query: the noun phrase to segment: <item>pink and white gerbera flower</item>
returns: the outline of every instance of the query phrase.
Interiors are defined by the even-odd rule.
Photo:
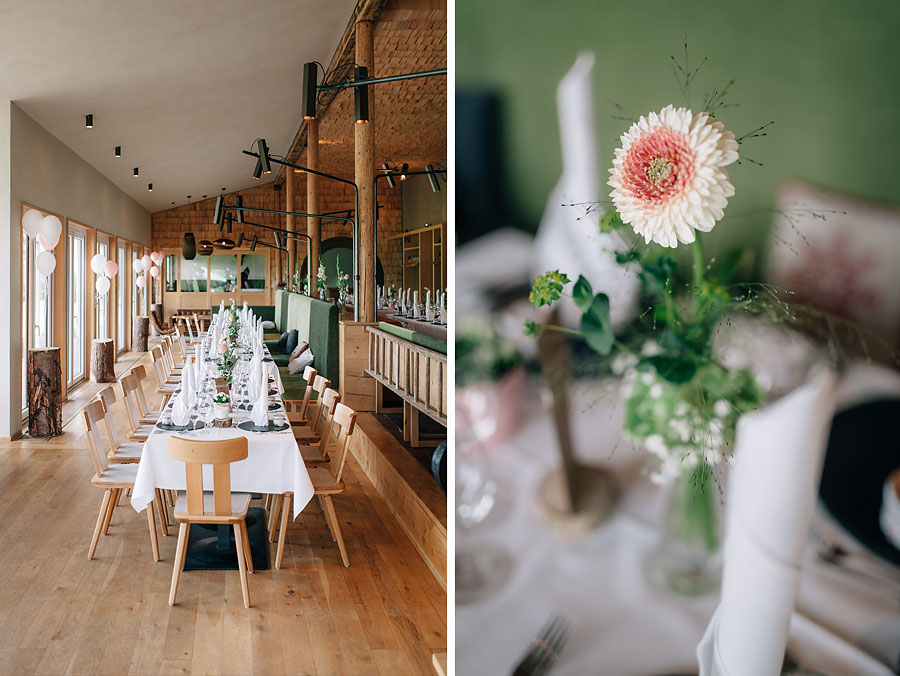
[[[648,242],[652,240],[666,247],[676,247],[678,242],[691,243],[695,238],[695,230],[707,232],[721,219],[729,197],[735,192],[724,167],[738,160],[738,145],[732,132],[726,130],[721,122],[705,113],[694,114],[690,110],[669,105],[657,114],[653,112],[639,120],[621,137],[622,147],[616,150],[608,183],[612,188],[611,197],[620,217]]]

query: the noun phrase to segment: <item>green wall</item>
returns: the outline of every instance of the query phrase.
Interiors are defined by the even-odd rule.
[[[669,104],[684,105],[684,98],[671,72],[670,54],[681,58],[686,31],[692,64],[709,57],[692,89],[694,109],[701,105],[702,94],[735,79],[729,99],[740,106],[721,110],[718,117],[738,136],[774,119],[767,137],[748,140],[742,147],[743,154],[766,165],[762,168],[747,163],[729,168],[737,193],[710,239],[713,251],[740,243],[759,245],[764,239],[775,189],[784,178],[795,177],[858,194],[900,203],[900,3],[896,0],[758,0],[754,2],[719,0],[602,2],[586,0],[456,0],[456,78],[458,90],[491,88],[502,97],[506,183],[518,225],[534,229],[561,169],[554,87],[583,49],[596,51],[595,90],[598,149],[604,174],[620,136],[630,123],[612,118],[621,114],[610,101],[620,103],[628,117],[636,117]]]

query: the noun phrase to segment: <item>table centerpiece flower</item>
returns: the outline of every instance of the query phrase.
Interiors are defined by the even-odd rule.
[[[215,417],[219,420],[226,420],[229,418],[230,410],[230,396],[224,392],[218,392],[213,399],[215,411]]]
[[[342,313],[347,302],[348,288],[350,277],[349,273],[343,273],[340,263],[340,256],[338,255],[336,259],[337,280],[338,296],[338,306],[340,311]]]
[[[573,279],[557,269],[538,276],[529,295],[535,309],[554,304],[571,284],[571,295],[581,314],[579,330],[526,322],[526,333],[536,337],[541,330],[559,330],[580,335],[594,351],[609,358],[613,372],[623,376],[624,436],[644,447],[660,461],[650,475],[653,482],[671,484],[671,494],[661,546],[649,559],[649,577],[663,586],[684,593],[702,593],[717,584],[719,568],[718,492],[715,488],[717,466],[728,460],[734,447],[736,426],[740,416],[762,404],[765,392],[748,369],[727,368],[715,353],[713,341],[718,327],[730,313],[755,310],[759,299],[752,285],[734,285],[730,279],[738,260],[732,256],[718,264],[705,258],[700,234],[710,232],[722,218],[734,189],[726,168],[739,159],[739,140],[712,113],[668,106],[639,118],[622,136],[609,171],[611,207],[598,221],[601,232],[616,232],[626,242],[631,229],[638,240],[613,254],[619,264],[637,272],[648,307],[638,322],[643,330],[638,344],[613,332],[608,295],[594,292],[584,275]],[[666,250],[690,246],[691,264],[688,274]]]
[[[319,263],[317,271],[316,287],[318,291],[319,299],[323,300],[325,299],[326,285],[326,270],[320,255],[319,259]]]

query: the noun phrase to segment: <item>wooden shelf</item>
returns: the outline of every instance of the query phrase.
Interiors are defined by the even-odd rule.
[[[397,234],[389,239],[402,239],[403,274],[402,287],[416,289],[422,297],[426,287],[436,294],[446,287],[446,267],[443,252],[443,224],[433,225]]]

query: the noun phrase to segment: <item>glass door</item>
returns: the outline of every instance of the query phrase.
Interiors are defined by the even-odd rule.
[[[126,253],[126,248],[123,243],[118,246],[117,260],[118,266],[118,273],[116,277],[117,309],[117,347],[119,354],[125,350],[126,322],[126,281],[128,273]]]
[[[69,388],[85,378],[86,344],[86,319],[87,315],[86,298],[86,231],[70,224],[68,239],[68,348],[67,372]]]

